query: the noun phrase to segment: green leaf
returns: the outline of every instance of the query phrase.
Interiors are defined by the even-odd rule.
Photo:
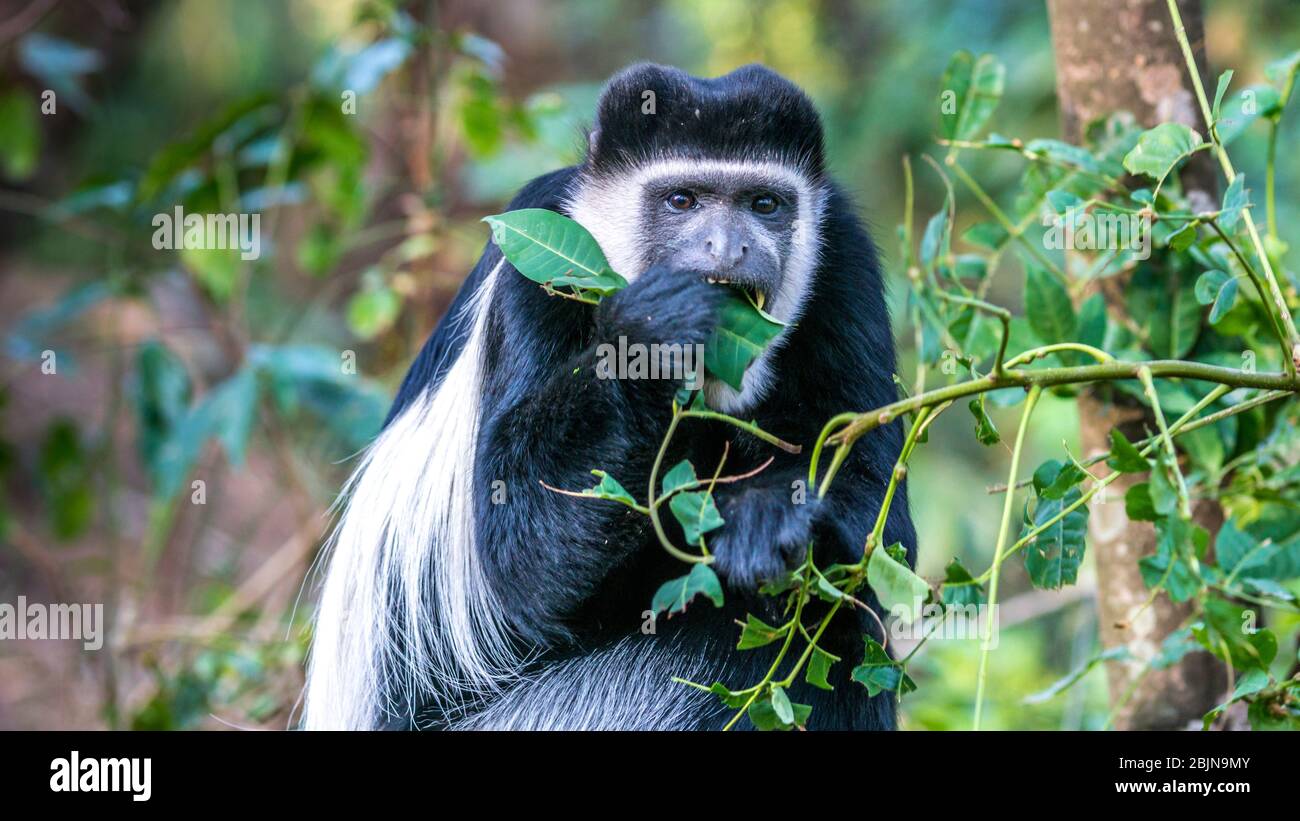
[[[38,105],[31,95],[18,89],[0,95],[0,123],[5,124],[0,130],[0,169],[5,177],[14,181],[26,180],[35,172],[39,156],[41,132]]]
[[[1232,694],[1228,700],[1218,705],[1210,711],[1206,713],[1203,719],[1203,730],[1209,730],[1214,721],[1232,704],[1258,693],[1267,688],[1272,681],[1267,670],[1252,669],[1245,672],[1237,681]]]
[[[91,103],[82,86],[82,78],[102,67],[104,60],[99,52],[68,40],[38,32],[33,32],[22,37],[17,44],[19,61],[27,73],[39,79],[44,87],[56,91],[60,101],[66,101],[74,110],[84,113],[91,109]]]
[[[1125,494],[1125,505],[1126,515],[1130,521],[1155,521],[1157,516],[1150,492],[1150,487],[1148,483],[1140,483],[1130,487]]]
[[[1212,110],[1212,118],[1216,121],[1219,117],[1223,97],[1229,86],[1234,73],[1232,69],[1225,71],[1219,76]]]
[[[1224,522],[1215,538],[1215,552],[1218,565],[1226,573],[1235,573],[1242,577],[1250,576],[1252,569],[1266,569],[1270,556],[1267,548],[1261,548],[1260,542],[1248,533],[1239,529],[1233,519]]]
[[[1185,251],[1193,245],[1197,238],[1197,222],[1194,220],[1187,222],[1181,227],[1170,235],[1167,240],[1168,246],[1173,250],[1177,252],[1181,252]]]
[[[493,239],[509,262],[528,279],[553,287],[570,286],[604,296],[611,294],[626,286],[626,281],[611,269],[598,243],[580,224],[558,213],[545,209],[522,209],[484,218],[491,228]]]
[[[637,506],[634,497],[612,476],[602,470],[591,470],[592,474],[600,479],[599,483],[593,487],[582,491],[583,495],[591,496],[599,499],[616,501],[632,507]]]
[[[1083,302],[1078,311],[1076,337],[1079,342],[1098,348],[1105,348],[1108,326],[1108,319],[1104,298],[1101,293],[1094,293]]]
[[[73,539],[85,533],[94,519],[97,498],[94,491],[92,456],[82,442],[80,432],[75,423],[67,419],[59,419],[51,423],[41,444],[38,462],[40,482],[45,497],[51,529],[56,539],[63,540]]]
[[[834,686],[829,683],[829,674],[831,666],[842,659],[814,645],[812,655],[809,659],[805,674],[805,681],[815,687],[825,690],[832,690]]]
[[[1204,648],[1221,659],[1230,660],[1235,669],[1242,671],[1256,669],[1267,672],[1277,655],[1277,638],[1269,629],[1255,629],[1253,633],[1248,630],[1255,617],[1244,608],[1220,598],[1207,597],[1203,605],[1203,621],[1192,628],[1193,634]]]
[[[976,438],[982,445],[996,445],[1000,440],[1000,436],[992,421],[985,411],[983,394],[977,399],[971,400],[968,406],[971,412],[975,417],[977,423],[976,428]]]
[[[745,370],[784,329],[784,324],[760,310],[742,293],[732,290],[729,297],[723,302],[716,331],[704,347],[705,369],[737,391],[742,391]]]
[[[1131,279],[1125,293],[1129,316],[1148,333],[1147,347],[1160,358],[1182,359],[1196,342],[1202,328],[1203,312],[1195,297],[1195,290],[1189,274],[1141,263]]]
[[[883,607],[897,618],[913,622],[919,617],[921,606],[929,599],[930,591],[928,584],[905,564],[894,558],[888,549],[873,549],[867,564],[867,581]]]
[[[325,423],[332,434],[350,451],[366,446],[381,428],[391,402],[389,394],[374,383],[344,371],[339,351],[309,345],[251,345],[248,357],[260,377],[268,382],[277,407],[284,414],[296,412],[300,407],[310,410]]]
[[[1004,89],[1005,69],[993,54],[985,54],[975,59],[969,52],[959,51],[951,60],[943,78],[943,94],[941,98],[941,122],[944,136],[950,139],[970,140],[981,131],[998,105]]]
[[[850,677],[867,688],[869,696],[875,696],[882,692],[892,692],[901,696],[916,689],[915,683],[900,665],[890,658],[886,650],[870,636],[864,636],[865,649],[863,662],[851,670]]]
[[[696,562],[689,574],[669,581],[660,586],[653,597],[651,607],[656,613],[666,612],[670,614],[684,612],[688,604],[698,595],[703,595],[720,608],[724,602],[723,591],[716,573],[706,564]]]
[[[368,280],[364,287],[350,299],[346,313],[349,329],[362,340],[371,340],[391,328],[401,312],[402,302],[401,296],[384,282],[378,272],[367,272],[375,275],[362,278]]]
[[[1151,497],[1157,516],[1170,516],[1176,511],[1179,501],[1176,480],[1172,477],[1171,468],[1167,454],[1162,451],[1152,470],[1149,485]]]
[[[1084,480],[1088,474],[1075,463],[1050,460],[1041,465],[1035,473],[1033,479],[1037,494],[1041,499],[1056,500],[1063,498],[1070,489]]]
[[[313,68],[312,81],[318,88],[334,91],[351,91],[360,96],[369,93],[387,76],[401,67],[415,50],[404,37],[386,37],[360,48],[346,49],[334,47]]]
[[[1040,533],[1024,550],[1024,562],[1032,584],[1038,588],[1055,589],[1075,583],[1084,556],[1088,516],[1088,506],[1082,505]],[[1061,499],[1041,499],[1035,507],[1032,521],[1022,532],[1021,539],[1033,528],[1040,527],[1067,507],[1080,499],[1082,495],[1077,488],[1071,488]]]
[[[928,222],[920,244],[920,260],[925,270],[932,270],[935,262],[945,257],[948,252],[949,225],[947,208],[936,213]]]
[[[187,247],[180,249],[179,255],[186,268],[200,285],[217,301],[223,302],[231,296],[243,264],[239,249],[207,248]]]
[[[661,484],[662,494],[667,495],[678,489],[694,485],[698,480],[693,466],[689,460],[682,460],[663,476]]]
[[[703,534],[722,526],[724,521],[716,506],[711,494],[697,491],[679,493],[673,496],[669,503],[670,509],[683,529],[686,541],[693,545],[699,542]]]
[[[1257,84],[1248,87],[1225,99],[1220,116],[1216,123],[1216,130],[1222,144],[1229,145],[1248,129],[1251,124],[1261,117],[1275,117],[1281,110],[1281,99],[1278,90],[1267,84]]]
[[[1153,589],[1161,586],[1174,602],[1186,601],[1200,591],[1201,584],[1191,563],[1199,545],[1208,540],[1208,534],[1202,528],[1178,517],[1162,517],[1156,520],[1157,540],[1157,550],[1155,554],[1139,560],[1139,570],[1147,587]]]
[[[1123,163],[1126,170],[1133,174],[1143,174],[1158,181],[1164,179],[1176,164],[1194,152],[1203,142],[1199,134],[1187,126],[1179,123],[1164,123],[1142,133],[1133,149],[1125,156]]]
[[[757,730],[790,730],[797,726],[804,726],[813,709],[809,706],[790,702],[783,689],[778,687],[773,689],[772,695],[766,698],[757,699],[750,707],[747,714]]]
[[[987,277],[987,261],[984,257],[977,254],[959,254],[954,261],[955,268],[954,275],[958,280],[975,280],[982,281]]]
[[[776,717],[780,720],[782,724],[794,724],[794,716],[793,707],[783,687],[773,687],[771,701]]]
[[[1198,277],[1195,287],[1195,297],[1200,305],[1210,305],[1216,300],[1220,291],[1227,283],[1233,279],[1230,275],[1220,270],[1207,270]]]
[[[940,589],[941,600],[946,607],[979,605],[986,601],[986,595],[982,586],[975,583],[974,576],[954,557],[946,568],[945,580]]]
[[[140,180],[136,195],[141,202],[149,202],[158,196],[185,171],[198,164],[208,155],[214,143],[238,123],[272,108],[276,105],[276,99],[267,92],[243,98],[202,123],[191,135],[181,140],[169,142],[153,156],[144,175]]]
[[[1110,454],[1107,459],[1107,464],[1111,469],[1121,473],[1141,473],[1150,470],[1150,464],[1135,445],[1130,442],[1118,428],[1112,428],[1110,436],[1112,444]]]
[[[136,379],[132,394],[137,420],[137,444],[142,462],[148,471],[154,486],[164,483],[166,479],[162,472],[161,455],[165,445],[189,412],[191,386],[188,372],[180,359],[162,343],[151,340],[142,345],[136,356]]]
[[[1151,664],[1154,669],[1166,669],[1176,664],[1191,652],[1204,651],[1195,640],[1191,628],[1185,628],[1168,635],[1162,643],[1160,652],[1152,660]]]
[[[767,645],[784,636],[789,628],[789,624],[778,628],[767,624],[752,614],[747,614],[747,619],[738,642],[737,649],[742,650],[751,649]]]
[[[1009,235],[999,223],[993,222],[982,222],[971,225],[962,235],[962,239],[966,242],[995,252],[1007,242]]]
[[[1054,189],[1046,193],[1046,199],[1053,212],[1059,216],[1065,215],[1069,211],[1081,211],[1085,201],[1077,195],[1069,191],[1061,189]]]
[[[326,224],[322,223],[314,226],[299,243],[297,250],[297,264],[312,275],[321,276],[329,272],[337,262],[343,250],[343,244],[336,229]]]
[[[236,467],[242,464],[257,410],[258,386],[255,370],[246,365],[225,381],[211,389],[186,413],[157,451],[154,470],[156,499],[169,499],[178,491],[199,457],[206,442],[214,437],[220,441],[231,464]]]
[[[1030,263],[1026,268],[1025,312],[1030,326],[1038,337],[1045,343],[1070,341],[1074,339],[1077,326],[1077,319],[1068,293],[1063,285],[1045,269]]]
[[[1224,195],[1218,220],[1219,225],[1225,232],[1230,234],[1235,231],[1240,219],[1242,211],[1251,205],[1248,190],[1244,188],[1245,173],[1237,173],[1230,184]]]
[[[743,707],[749,702],[749,696],[744,694],[734,692],[730,690],[722,684],[715,682],[709,689],[711,693],[717,695],[724,705],[736,709]]]
[[[1238,282],[1237,278],[1231,278],[1220,290],[1209,315],[1209,321],[1212,325],[1216,324],[1235,306],[1238,293]]]

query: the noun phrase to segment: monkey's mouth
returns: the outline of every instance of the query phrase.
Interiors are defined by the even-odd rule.
[[[723,285],[732,287],[741,292],[756,307],[762,310],[767,300],[767,292],[761,287],[755,283],[726,277],[706,276],[705,281],[710,284]]]

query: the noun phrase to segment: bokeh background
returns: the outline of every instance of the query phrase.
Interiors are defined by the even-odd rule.
[[[87,653],[75,642],[0,641],[0,728],[284,728],[296,706],[314,591],[307,573],[329,523],[329,508],[357,450],[375,433],[410,358],[439,319],[488,237],[481,220],[530,177],[576,160],[602,79],[630,62],[653,59],[709,76],[760,60],[804,86],[823,112],[833,173],[855,195],[897,282],[905,154],[917,170],[917,220],[939,209],[944,188],[920,158],[935,147],[939,78],[953,51],[994,52],[1008,67],[1008,87],[994,129],[1025,139],[1059,134],[1045,4],[1028,0],[697,0],[368,2],[361,0],[181,0],[166,2],[3,0],[0,20],[0,601],[104,602],[110,627],[105,650]],[[1034,592],[1014,562],[1003,578],[1003,631],[990,674],[988,727],[1096,728],[1106,721],[1105,687],[1099,670],[1059,698],[1025,702],[1094,654],[1097,642],[1090,573],[1065,593]],[[985,490],[1005,478],[1007,449],[979,446],[956,413],[940,420],[909,473],[923,575],[936,578],[953,555],[970,567],[988,566],[1001,502]],[[1261,81],[1266,62],[1300,47],[1300,6],[1291,0],[1206,1],[1210,69],[1235,68],[1240,85]],[[969,727],[977,656],[975,642],[933,641],[916,659],[918,690],[903,701],[902,724],[913,729]],[[181,203],[188,212],[260,212],[261,259],[245,262],[235,252],[154,250],[151,218]],[[1073,403],[1045,397],[1027,462],[1079,443]],[[1298,123],[1289,122],[1278,150],[1283,238],[1297,244]],[[1013,197],[1020,165],[1000,156],[972,158],[974,172],[996,198]],[[1233,147],[1238,166],[1258,180],[1264,154],[1263,133],[1249,134]],[[1018,277],[1001,277],[991,299],[1019,310]],[[914,369],[910,332],[899,329],[903,373]],[[959,198],[959,230],[979,215]]]

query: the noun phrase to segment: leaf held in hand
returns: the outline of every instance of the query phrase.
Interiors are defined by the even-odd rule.
[[[580,224],[558,213],[545,209],[522,209],[484,218],[491,228],[493,239],[509,262],[528,279],[556,288],[566,286],[606,296],[626,287],[627,281],[611,269],[598,243]]]

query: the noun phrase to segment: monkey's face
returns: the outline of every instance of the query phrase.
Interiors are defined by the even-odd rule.
[[[595,236],[612,268],[632,282],[652,266],[662,265],[685,276],[701,276],[763,293],[763,310],[788,326],[747,371],[744,391],[736,397],[730,387],[719,382],[709,397],[711,406],[729,410],[752,406],[772,383],[770,357],[797,324],[811,293],[820,253],[822,223],[832,191],[824,172],[821,123],[812,103],[794,84],[762,66],[746,66],[720,78],[698,78],[669,67],[638,64],[612,77],[601,97],[584,162],[566,197],[565,212]]]
[[[639,204],[646,262],[650,265],[665,264],[672,269],[701,275],[712,281],[734,284],[770,297],[779,291],[791,251],[800,202],[798,189],[782,180],[754,170],[740,168],[665,174],[644,183]]]

